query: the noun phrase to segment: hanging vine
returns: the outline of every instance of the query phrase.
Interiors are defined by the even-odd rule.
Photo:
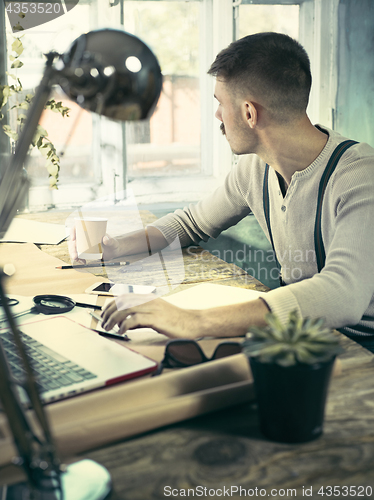
[[[11,63],[10,69],[14,71],[7,71],[8,79],[13,81],[14,83],[10,85],[0,85],[0,122],[4,119],[3,109],[8,103],[11,104],[12,96],[16,96],[16,104],[10,106],[8,110],[9,114],[12,110],[17,110],[17,115],[15,127],[8,125],[1,126],[10,139],[16,143],[24,125],[26,120],[26,112],[29,108],[34,97],[34,93],[25,94],[22,84],[16,73],[18,69],[24,65],[20,58],[24,50],[24,47],[21,40],[22,36],[14,37],[11,48],[12,50],[9,59]],[[36,147],[46,159],[45,165],[49,175],[49,184],[51,189],[57,189],[58,180],[60,168],[60,159],[53,144],[48,137],[48,132],[38,124],[30,148]],[[56,102],[53,98],[46,103],[45,108],[57,113],[60,113],[62,117],[68,116],[69,108],[64,106],[62,102]]]

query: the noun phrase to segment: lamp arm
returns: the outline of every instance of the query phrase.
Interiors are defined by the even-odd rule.
[[[11,330],[25,369],[27,374],[26,381],[26,390],[42,431],[43,436],[40,438],[35,435],[24,408],[16,392],[13,378],[10,372],[6,356],[0,341],[0,400],[14,438],[14,441],[19,453],[20,463],[24,469],[31,485],[39,488],[44,476],[52,471],[58,474],[60,463],[55,453],[55,447],[46,416],[38,394],[34,375],[26,352],[19,335],[15,321],[9,308],[3,286],[3,280],[6,276],[4,272],[0,270],[0,298]]]
[[[15,192],[14,186],[18,186],[24,163],[45,105],[48,100],[56,72],[55,68],[52,65],[57,54],[53,52],[46,54],[47,59],[45,70],[41,81],[37,89],[30,108],[27,114],[27,118],[16,147],[15,154],[11,156],[10,162],[1,181],[0,190],[0,214],[6,214],[10,221],[19,205],[14,204],[14,199],[9,197],[15,197],[19,193]],[[6,205],[12,210],[12,215],[5,209]],[[3,226],[1,223],[0,226],[3,230]],[[5,223],[5,220],[0,222]]]
[[[67,95],[85,109],[120,121],[146,119],[154,109],[162,89],[162,76],[160,66],[153,52],[138,38],[120,30],[103,29],[87,33],[75,40],[68,53],[61,56],[54,52],[48,53],[44,74],[33,99],[15,151],[0,181],[0,237],[5,233],[28,186],[27,178],[23,174],[23,166],[53,84],[58,82]],[[67,499],[74,498],[96,500],[105,500],[111,489],[110,475],[105,468],[91,461],[82,461],[68,466],[63,474],[55,449],[45,412],[41,403],[27,351],[22,344],[22,339],[6,300],[3,284],[3,274],[0,269],[0,294],[11,331],[27,374],[25,388],[36,417],[35,422],[30,419],[18,396],[4,350],[0,344],[0,399],[9,422],[19,454],[30,483],[35,490],[44,491],[59,490]],[[27,485],[18,484],[9,488],[12,492],[10,498],[24,498],[29,492]],[[53,66],[56,57],[62,58],[59,65]],[[31,423],[39,427],[34,433]],[[5,493],[0,488],[0,499]]]
[[[0,342],[0,400],[2,404],[2,409],[7,416],[11,414],[12,418],[8,418],[9,427],[10,427],[21,459],[25,463],[25,457],[28,457],[32,455],[32,447],[28,436],[30,433],[30,428],[29,424],[12,387],[12,382],[5,354],[2,346]]]

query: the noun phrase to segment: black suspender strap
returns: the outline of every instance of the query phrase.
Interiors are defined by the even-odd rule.
[[[279,267],[279,263],[277,259],[273,240],[270,221],[270,204],[268,187],[269,165],[267,164],[266,163],[265,170],[263,188],[263,202],[265,217],[269,234],[270,240],[274,253],[277,264]]]
[[[316,216],[315,222],[314,237],[318,273],[324,266],[326,257],[322,238],[321,219],[323,198],[328,182],[338,163],[341,157],[348,148],[357,143],[356,141],[348,140],[338,145],[333,152],[328,162],[320,182],[318,194]],[[266,223],[277,266],[280,272],[281,267],[277,258],[271,229],[270,216],[270,202],[268,185],[269,171],[269,165],[266,163],[263,184],[263,206]],[[284,284],[282,280],[280,275],[280,280],[281,284]]]
[[[322,208],[323,196],[326,190],[327,184],[337,165],[340,159],[346,150],[358,142],[349,140],[340,143],[335,149],[330,158],[323,173],[319,184],[317,204],[316,217],[314,228],[314,245],[315,247],[318,272],[324,267],[326,258],[325,249],[322,238]],[[279,271],[280,269],[280,265],[276,255],[270,221],[270,208],[269,185],[269,166],[267,163],[265,167],[263,190],[263,202],[265,218],[269,234],[270,240]]]
[[[270,203],[268,185],[269,170],[269,166],[270,165],[266,164],[265,169],[263,185],[263,207],[267,226],[271,244],[273,249],[273,251],[277,266],[278,267],[280,284],[282,285],[283,283],[281,276],[281,267],[277,258],[273,240],[270,221]]]
[[[325,251],[322,236],[321,224],[322,204],[323,198],[328,182],[338,163],[341,157],[348,148],[357,143],[356,141],[348,140],[339,144],[334,151],[331,156],[323,174],[319,186],[317,206],[315,223],[314,238],[317,264],[319,273],[322,270],[325,264]],[[358,324],[347,327],[355,331],[356,335],[360,336],[369,334],[374,335],[374,328],[371,326],[368,327],[363,325]],[[353,336],[348,328],[340,328],[338,331],[349,336]],[[374,318],[364,315],[361,320],[373,322]]]
[[[353,145],[358,143],[356,141],[348,140],[338,145],[333,152],[327,164],[320,181],[318,193],[314,233],[314,239],[317,265],[319,273],[324,268],[326,256],[322,236],[322,209],[323,197],[325,193],[328,182],[344,152]],[[271,244],[273,249],[277,265],[279,270],[281,269],[279,262],[276,256],[270,221],[270,203],[268,186],[269,170],[269,165],[266,163],[263,184],[263,207]],[[359,335],[366,334],[374,334],[374,328],[370,327],[366,327],[360,324],[348,327],[352,329]],[[338,330],[350,336],[352,335],[345,327]],[[363,316],[362,321],[374,321],[372,317]],[[285,284],[282,280],[280,274],[280,283]]]
[[[357,143],[356,141],[348,140],[341,143],[336,147],[329,160],[320,181],[318,193],[317,208],[316,213],[314,233],[314,238],[316,257],[318,272],[320,272],[324,266],[326,257],[322,236],[322,217],[321,219],[323,197],[329,180],[335,169],[341,157],[348,148]]]

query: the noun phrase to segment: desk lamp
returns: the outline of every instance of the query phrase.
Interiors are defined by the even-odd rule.
[[[4,236],[27,191],[29,181],[23,174],[23,166],[45,104],[49,97],[52,85],[59,84],[68,97],[85,109],[120,121],[145,119],[151,115],[157,103],[162,88],[162,77],[160,67],[154,54],[139,38],[120,30],[104,29],[89,32],[78,37],[63,55],[53,52],[46,54],[47,59],[44,73],[34,98],[15,152],[0,182],[0,237]],[[28,498],[38,500],[101,500],[107,497],[111,489],[109,473],[104,467],[90,460],[83,460],[66,467],[62,466],[58,457],[46,415],[38,393],[32,368],[15,322],[8,305],[3,283],[7,273],[5,267],[0,272],[0,299],[27,375],[24,387],[29,399],[37,429],[31,423],[28,412],[20,401],[15,383],[10,372],[5,353],[0,343],[0,401],[7,418],[19,456],[16,462],[23,467],[28,482],[3,488],[1,497],[10,500]]]

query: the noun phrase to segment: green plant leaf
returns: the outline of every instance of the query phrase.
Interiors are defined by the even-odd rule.
[[[17,123],[20,123],[18,124],[23,125],[25,123],[27,116],[23,114],[19,114],[17,118]]]
[[[296,364],[296,359],[294,353],[289,352],[283,357],[276,360],[276,363],[281,366],[286,367],[292,366]]]
[[[11,69],[17,69],[22,67],[23,65],[23,63],[19,60],[17,60],[13,62],[11,66]]]
[[[19,23],[19,22],[11,28],[15,31],[23,31],[24,29]]]
[[[26,102],[22,102],[20,103],[19,103],[11,107],[11,109],[22,109],[26,110],[29,109],[29,104]]]
[[[12,44],[12,50],[19,56],[21,55],[24,49],[23,45],[20,39],[21,38],[15,38],[14,42]]]
[[[270,313],[266,316],[267,325],[264,327],[254,327],[250,329],[242,345],[243,352],[249,356],[256,357],[263,362],[272,363],[276,363],[282,366],[290,366],[298,363],[309,364],[328,360],[342,352],[338,337],[330,329],[325,326],[325,320],[322,318],[304,318],[300,317],[297,311],[291,311],[288,320],[287,324],[282,324],[274,314]]]
[[[57,189],[57,178],[53,176],[50,176],[49,179],[50,189]]]
[[[10,77],[15,80],[17,80],[17,77],[13,74],[12,74],[7,71],[6,70],[6,74]]]
[[[268,338],[269,334],[268,333],[268,329],[266,328],[262,328],[255,326],[254,326],[250,328],[249,333],[250,334],[259,339],[264,338]]]
[[[0,87],[0,109],[3,108],[8,101],[8,97],[4,91],[4,87]]]
[[[279,319],[276,315],[272,313],[268,313],[266,316],[266,319],[270,327],[269,333],[270,333],[273,338],[278,339],[278,340],[283,339],[283,335],[285,330],[283,325]]]
[[[312,353],[311,352],[308,348],[308,346],[302,345],[298,345],[296,350],[295,353],[297,360],[302,363],[308,363],[313,357]]]
[[[3,129],[6,135],[10,137],[13,141],[17,141],[18,139],[18,135],[16,131],[12,130],[10,126],[8,125],[3,125]]]
[[[32,140],[31,147],[37,147],[43,156],[48,160],[46,165],[49,176],[50,187],[57,190],[57,185],[60,166],[60,160],[53,145],[48,138],[48,132],[42,127],[39,124]],[[8,103],[9,97],[22,91],[23,87],[20,79],[13,73],[7,72],[8,77],[16,81],[18,85],[15,84],[11,85],[0,86],[0,110]],[[11,68],[16,69],[21,68],[23,65],[19,58],[24,51],[24,47],[21,39],[24,35],[15,36],[12,45],[13,54],[8,57],[11,63]],[[4,131],[12,140],[17,141],[19,133],[24,125],[26,118],[25,114],[19,113],[16,120],[18,132],[10,128],[10,126],[5,126]],[[63,117],[68,116],[69,108],[63,105],[61,101],[57,102],[52,98],[44,107],[60,113]],[[34,93],[29,93],[25,96],[21,95],[20,101],[13,105],[10,109],[27,110],[34,96]],[[18,23],[13,29],[23,30],[24,28]],[[4,119],[4,114],[0,112],[0,120]],[[19,17],[24,18],[24,13]]]
[[[71,109],[63,105],[62,101],[57,102],[53,99],[52,99],[47,102],[45,107],[56,113],[60,113],[63,117],[68,116],[68,114],[70,110]]]
[[[37,128],[36,132],[40,135],[44,137],[48,136],[48,133],[47,132],[42,126],[38,125]]]
[[[40,143],[40,147],[39,145],[38,148],[41,154],[46,158],[47,158],[50,151],[50,147],[48,143],[44,143],[43,141],[44,137],[40,135],[39,134],[36,140],[36,143]]]
[[[47,170],[50,175],[51,176],[55,177],[58,175],[59,169],[58,165],[55,165],[57,164],[51,162],[47,162],[46,165]]]

